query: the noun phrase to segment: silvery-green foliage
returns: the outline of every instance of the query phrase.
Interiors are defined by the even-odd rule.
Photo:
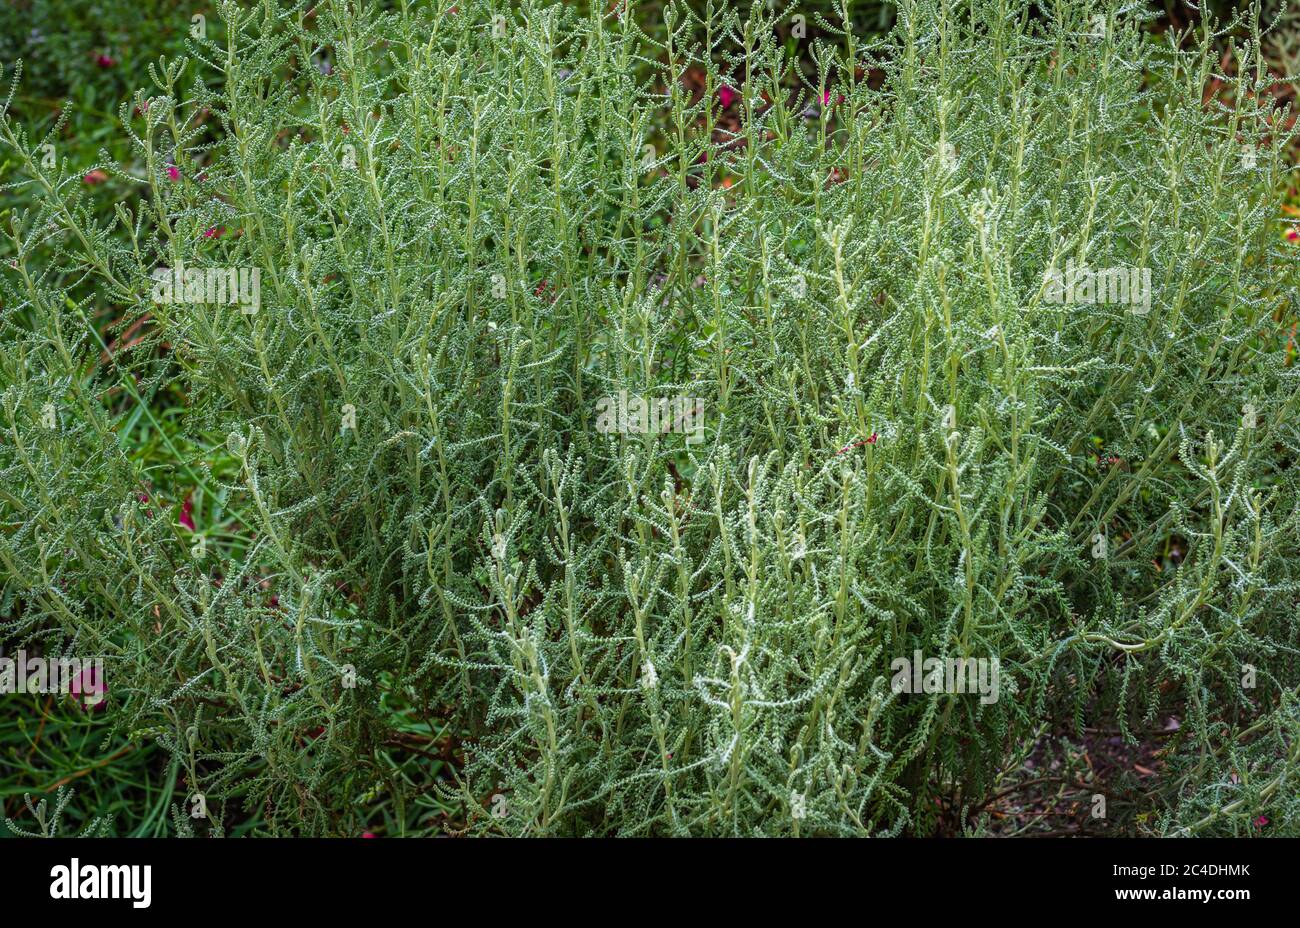
[[[1033,734],[1107,716],[1133,732],[1176,710],[1187,715],[1169,753],[1182,779],[1151,799],[1166,830],[1243,831],[1259,813],[1297,833],[1296,374],[1279,321],[1293,319],[1295,275],[1275,224],[1287,133],[1271,111],[1254,43],[1236,47],[1233,110],[1202,101],[1219,65],[1210,34],[1152,37],[1139,10],[1082,2],[908,0],[887,40],[869,43],[823,16],[826,37],[797,57],[774,39],[775,12],[669,4],[661,41],[618,12],[583,17],[563,5],[435,1],[383,10],[326,0],[309,16],[283,5],[223,6],[225,44],[195,40],[190,63],[158,63],[142,120],[123,107],[148,195],[112,227],[96,226],[79,201],[73,167],[42,168],[17,124],[2,130],[42,206],[6,220],[15,265],[5,274],[0,553],[6,638],[63,637],[106,657],[124,729],[161,741],[207,798],[213,825],[256,807],[276,832],[337,833],[356,828],[358,798],[381,788],[421,808],[428,786],[393,776],[380,758],[393,695],[448,710],[465,762],[437,791],[475,834],[932,834],[940,806],[980,805]],[[598,431],[597,401],[618,394],[704,397],[704,438]],[[150,302],[155,267],[259,268],[261,309]],[[892,692],[892,660],[925,655],[1000,660],[1001,697]],[[1048,274],[1069,266],[1151,269],[1151,305],[1052,302]],[[169,472],[143,473],[113,438],[118,423],[164,409],[181,398],[187,439]],[[179,498],[196,486],[233,522],[200,559],[149,489]],[[151,318],[140,339],[104,364],[88,310],[101,300]],[[38,428],[47,401],[59,409],[58,429]],[[690,67],[705,74],[703,95],[681,81]],[[1257,687],[1241,686],[1242,664],[1259,668]],[[741,126],[720,117],[722,87]]]
[[[51,838],[58,837],[61,816],[74,795],[74,790],[60,784],[56,792],[54,809],[50,809],[48,799],[43,798],[38,802],[34,802],[31,794],[24,794],[24,804],[36,827],[35,831],[24,828],[11,819],[5,818],[5,824],[15,835],[33,838]],[[108,823],[105,819],[96,818],[86,825],[78,837],[104,837],[108,830]]]

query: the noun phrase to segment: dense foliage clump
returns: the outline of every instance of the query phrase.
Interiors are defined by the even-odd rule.
[[[879,41],[845,29],[852,3],[791,36],[792,8],[667,5],[661,30],[643,30],[624,2],[586,14],[548,3],[402,2],[389,9],[330,0],[304,9],[223,4],[223,26],[149,71],[153,85],[119,110],[136,149],[138,206],[96,222],[77,165],[42,163],[40,139],[0,122],[16,189],[37,205],[9,213],[0,328],[0,628],[7,646],[104,657],[114,730],[166,749],[178,773],[174,823],[227,832],[252,819],[264,833],[353,834],[378,803],[391,833],[447,830],[518,835],[893,835],[988,827],[978,813],[1041,736],[1107,722],[1132,740],[1178,715],[1144,819],[1148,833],[1300,833],[1297,414],[1294,268],[1276,222],[1288,131],[1270,96],[1254,30],[1224,75],[1211,31],[1153,37],[1138,13],[1078,0],[908,0]],[[998,695],[897,690],[894,662],[917,655],[998,662]],[[638,429],[637,406],[662,400],[691,428]],[[1230,110],[1204,93],[1214,77],[1233,92]],[[118,306],[121,325],[104,332],[93,312]],[[120,440],[125,430],[148,436],[147,453]],[[631,427],[600,418],[630,405]]]

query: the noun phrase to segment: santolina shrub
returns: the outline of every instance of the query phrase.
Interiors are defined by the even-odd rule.
[[[175,828],[223,833],[255,815],[266,833],[357,834],[377,796],[389,800],[391,831],[529,835],[886,835],[934,833],[944,808],[977,833],[980,809],[1041,735],[1110,720],[1132,741],[1175,711],[1183,721],[1164,745],[1165,774],[1147,796],[1150,833],[1300,834],[1297,579],[1295,275],[1276,224],[1287,134],[1258,55],[1260,23],[1222,75],[1211,31],[1153,39],[1138,12],[1076,0],[909,0],[878,43],[819,17],[823,39],[794,52],[774,35],[798,10],[666,7],[659,40],[638,26],[629,2],[583,16],[561,5],[440,1],[380,8],[328,0],[311,8],[221,5],[223,40],[193,39],[188,61],[159,61],[119,119],[137,148],[138,207],[94,222],[78,165],[41,163],[39,143],[9,118],[0,124],[19,187],[41,205],[7,216],[0,461],[0,618],[6,643],[102,658],[117,730],[164,746],[180,769]],[[148,467],[116,437],[124,423],[178,418]],[[445,734],[444,766],[394,763],[393,752]],[[120,308],[124,332],[101,333],[91,315],[103,303]],[[1230,111],[1202,95],[1216,75],[1234,92]]]

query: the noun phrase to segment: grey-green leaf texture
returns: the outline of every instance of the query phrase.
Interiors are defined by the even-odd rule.
[[[1178,716],[1130,826],[1152,835],[1299,834],[1297,370],[1286,336],[1295,312],[1296,260],[1278,225],[1293,132],[1272,105],[1258,16],[1226,57],[1209,29],[1156,32],[1138,3],[906,0],[883,36],[846,29],[851,2],[810,20],[815,37],[790,38],[790,9],[673,2],[656,30],[621,12],[536,2],[318,3],[311,14],[271,2],[219,5],[222,19],[181,58],[156,62],[115,116],[132,161],[102,168],[136,197],[107,216],[90,208],[85,166],[40,157],[43,140],[6,115],[0,126],[15,204],[5,217],[0,330],[0,635],[6,644],[104,658],[111,732],[161,749],[174,772],[174,832],[226,834],[253,816],[262,834],[358,834],[381,803],[386,832],[544,835],[922,835],[993,828],[985,808],[1039,737],[1110,725],[1134,743]],[[894,684],[896,661],[996,660],[998,697]],[[1097,778],[1097,795],[1130,788]]]

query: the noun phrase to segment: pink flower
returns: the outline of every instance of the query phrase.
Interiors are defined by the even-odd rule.
[[[98,66],[102,68],[108,68],[113,67],[116,63],[114,59],[108,54],[102,53],[96,56],[95,61]]]
[[[723,85],[718,92],[720,102],[722,107],[725,109],[730,107],[736,96],[736,92],[729,86]]]
[[[183,502],[178,522],[192,532],[196,531],[196,527],[192,515],[193,505],[191,496],[189,493]]]
[[[83,182],[90,187],[102,183],[108,179],[108,175],[102,170],[96,169],[87,173],[83,178]]]
[[[101,677],[96,666],[92,665],[83,669],[80,675],[70,683],[69,690],[70,694],[81,702],[87,711],[96,711],[104,706],[108,689],[106,683]]]
[[[224,227],[211,227],[203,233],[203,238],[213,238],[220,237],[225,231]]]
[[[175,181],[180,180],[180,171],[173,165],[169,165],[167,169],[167,173],[170,180]]]
[[[1263,815],[1261,815],[1254,820],[1255,827],[1262,828],[1269,823],[1269,819]]]
[[[361,837],[364,839],[372,839],[377,838],[377,834],[368,831],[363,833]]]
[[[556,295],[553,291],[551,283],[549,279],[545,279],[534,289],[534,295],[547,300],[550,303],[554,303],[556,299]]]
[[[851,443],[836,451],[836,456],[844,453],[854,448],[877,443],[878,439],[878,433],[873,432],[870,438]]]

